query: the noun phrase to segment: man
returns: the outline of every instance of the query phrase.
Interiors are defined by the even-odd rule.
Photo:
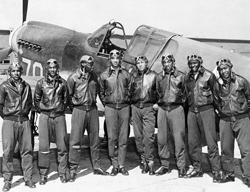
[[[109,174],[100,168],[99,140],[99,123],[98,112],[96,104],[96,99],[99,92],[99,85],[97,75],[93,72],[94,58],[87,55],[83,55],[80,59],[80,65],[78,69],[74,73],[69,76],[67,80],[68,84],[70,103],[70,107],[73,111],[72,114],[71,125],[71,129],[69,151],[70,182],[74,182],[76,178],[76,174],[77,168],[79,164],[81,147],[82,139],[85,129],[87,129],[89,139],[90,143],[90,147],[91,159],[94,171],[94,174],[103,175]]]
[[[176,69],[175,64],[175,59],[172,54],[167,54],[166,56],[162,56],[162,63],[163,71],[157,75],[157,80],[158,104],[159,105],[158,114],[158,122],[157,120],[158,128],[158,152],[160,157],[161,165],[159,169],[156,173],[156,175],[162,175],[170,172],[170,151],[169,140],[170,136],[173,137],[174,144],[175,148],[175,156],[177,160],[178,174],[179,177],[184,177],[186,173],[185,166],[186,166],[185,153],[185,116],[183,106],[186,98],[185,95],[185,87],[184,82],[185,74]]]
[[[58,170],[60,179],[62,183],[67,183],[66,173],[68,158],[67,138],[67,134],[65,116],[65,111],[67,107],[68,95],[67,83],[64,79],[60,77],[59,72],[59,63],[54,59],[49,59],[46,64],[46,74],[44,78],[40,79],[37,83],[35,88],[34,99],[34,103],[36,111],[40,112],[39,121],[39,147],[38,164],[40,176],[40,184],[43,185],[47,183],[47,177],[49,169],[50,161],[50,144],[51,138],[55,138],[55,142],[57,146]]]
[[[205,69],[202,65],[203,60],[200,56],[196,55],[191,55],[187,57],[188,63],[190,70],[186,77],[186,83],[187,99],[189,108],[188,113],[187,119],[188,129],[188,137],[189,153],[191,162],[194,168],[187,171],[187,177],[202,177],[203,173],[201,165],[201,155],[202,151],[201,138],[201,134],[204,134],[205,138],[208,148],[208,154],[212,169],[213,177],[213,182],[221,182],[222,175],[220,161],[216,135],[215,116],[214,108],[213,89],[216,80],[215,75],[211,72]]]
[[[220,131],[222,162],[222,167],[225,172],[225,176],[224,181],[226,182],[235,180],[234,169],[234,141],[236,137],[241,154],[242,158],[243,182],[250,188],[250,127],[249,113],[250,89],[249,82],[244,78],[232,72],[233,65],[229,59],[223,59],[217,62],[217,69],[219,73],[219,79],[216,84],[215,89],[215,101],[217,108],[219,112],[220,121],[219,125],[220,127]]]
[[[32,180],[33,157],[31,128],[28,116],[32,106],[32,95],[30,85],[25,82],[21,77],[23,70],[22,66],[18,63],[14,63],[9,66],[8,72],[10,77],[0,85],[0,114],[3,119],[2,130],[3,159],[2,165],[2,169],[4,181],[3,191],[9,191],[11,188],[11,184],[13,176],[13,155],[16,144],[18,141],[22,162],[22,168],[24,177],[25,185],[31,188],[35,188],[36,187]]]
[[[129,124],[130,108],[129,104],[130,104],[129,96],[130,79],[131,79],[129,74],[121,65],[121,53],[117,50],[112,50],[109,55],[110,65],[101,75],[100,78],[101,92],[100,97],[105,107],[105,117],[107,126],[108,136],[108,143],[109,155],[111,159],[113,168],[112,167],[111,176],[116,176],[119,172],[123,175],[129,175],[129,173],[125,167],[125,161],[127,144]]]
[[[133,127],[135,138],[136,145],[138,153],[139,153],[142,165],[142,174],[149,172],[149,175],[154,175],[153,165],[154,163],[154,140],[155,118],[155,112],[153,106],[156,102],[156,73],[148,68],[148,59],[144,56],[140,56],[135,58],[136,65],[136,69],[133,74],[130,93],[131,91],[132,117]]]

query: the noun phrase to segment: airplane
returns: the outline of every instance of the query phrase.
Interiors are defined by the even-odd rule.
[[[81,56],[87,54],[93,56],[95,60],[94,70],[98,75],[108,67],[108,62],[109,52],[113,47],[123,52],[122,65],[129,70],[135,68],[135,57],[142,55],[146,56],[149,61],[149,68],[159,73],[162,68],[161,61],[161,57],[166,54],[173,54],[176,60],[176,65],[178,69],[184,72],[188,72],[187,59],[187,55],[197,54],[203,57],[203,66],[212,71],[218,76],[216,68],[216,61],[225,58],[230,59],[234,65],[233,70],[237,73],[245,77],[250,81],[250,77],[249,73],[250,69],[250,58],[228,50],[203,43],[184,37],[178,34],[146,25],[142,25],[137,28],[128,43],[124,28],[121,23],[113,21],[105,24],[92,33],[83,33],[59,26],[47,23],[36,21],[26,21],[27,4],[24,3],[24,14],[23,25],[12,32],[9,39],[10,47],[0,51],[0,60],[4,58],[12,51],[17,55],[17,59],[23,64],[24,70],[23,78],[32,85],[30,86],[34,89],[36,81],[44,75],[44,65],[48,59],[53,58],[58,59],[60,66],[60,75],[66,79],[77,67]],[[104,110],[100,101],[98,104],[98,108],[102,115]],[[23,0],[24,2],[29,0]]]

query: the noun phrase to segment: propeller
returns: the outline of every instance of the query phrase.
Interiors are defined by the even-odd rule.
[[[1,49],[0,52],[0,62],[1,62],[8,57],[8,56],[12,51],[13,50],[9,47],[7,48]],[[28,0],[23,0],[23,1],[22,5],[23,3],[22,10],[23,8],[22,14],[23,12],[22,18],[22,22],[23,24],[26,20],[28,7]]]

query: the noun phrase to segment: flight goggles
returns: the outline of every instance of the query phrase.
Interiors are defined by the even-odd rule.
[[[145,62],[146,63],[148,63],[148,60],[146,56],[139,56],[135,58],[135,62],[137,63],[141,60]]]
[[[50,59],[47,61],[47,65],[51,64],[51,63],[59,65],[58,64],[58,63],[56,59]]]
[[[220,67],[222,65],[226,65],[230,67],[233,67],[233,65],[229,59],[222,59],[216,62],[217,67]]]
[[[194,54],[191,55],[187,57],[188,63],[192,61],[199,61],[201,65],[203,62],[203,60],[201,56]]]
[[[115,49],[111,51],[110,50],[109,57],[110,58],[119,57],[120,59],[121,55],[120,51],[119,51]]]
[[[174,64],[175,60],[175,59],[173,55],[171,54],[167,54],[169,55],[162,56],[162,63],[171,62],[173,62]]]
[[[86,64],[84,63],[89,64],[93,64],[94,62],[94,58],[91,56],[85,55],[83,56],[82,56],[80,60],[80,64]]]

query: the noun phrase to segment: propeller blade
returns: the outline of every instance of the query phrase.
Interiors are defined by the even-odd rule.
[[[23,24],[26,20],[28,7],[28,0],[23,0],[23,22],[22,20]]]
[[[1,62],[8,57],[8,56],[11,52],[12,51],[10,47],[9,48],[5,48],[0,50],[0,62]]]

